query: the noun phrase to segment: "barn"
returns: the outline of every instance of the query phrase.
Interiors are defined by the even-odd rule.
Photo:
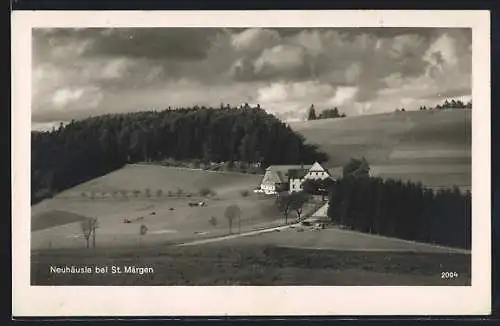
[[[332,178],[330,172],[319,163],[316,162],[312,165],[272,165],[267,168],[264,176],[261,182],[260,189],[263,192],[267,194],[275,194],[282,191],[294,192],[302,190],[302,183],[306,180],[323,180],[327,178]]]

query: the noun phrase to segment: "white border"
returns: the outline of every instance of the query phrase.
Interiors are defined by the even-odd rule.
[[[90,11],[85,12],[27,11],[12,12],[12,161],[13,307],[13,316],[89,316],[180,315],[372,315],[480,315],[489,314],[491,309],[490,212],[490,17],[489,11],[387,11],[362,10],[358,11],[246,11],[221,12],[209,11],[148,12]],[[175,26],[194,27],[336,27],[404,27],[471,27],[473,31],[473,58],[472,169],[473,220],[472,225],[472,287],[365,287],[361,286],[345,287],[237,287],[30,287],[30,221],[30,161],[31,27],[155,27]]]

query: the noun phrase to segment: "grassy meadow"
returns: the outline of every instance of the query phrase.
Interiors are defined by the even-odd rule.
[[[96,232],[96,242],[98,246],[120,246],[129,244],[162,243],[185,241],[192,239],[222,235],[229,233],[229,224],[224,215],[225,209],[233,203],[241,208],[241,218],[233,222],[232,233],[281,224],[280,214],[274,203],[274,198],[251,192],[260,182],[260,176],[236,173],[201,171],[158,166],[129,165],[124,168],[61,193],[53,199],[46,200],[32,207],[32,234],[31,245],[33,249],[52,248],[83,248],[85,244],[79,221],[86,217],[99,218],[99,227]],[[198,192],[204,188],[212,190],[213,194],[203,196]],[[149,229],[145,235],[140,235],[139,229],[143,223]],[[189,206],[203,201],[205,206]],[[151,195],[147,197],[145,189],[150,189]],[[141,190],[139,194],[135,195],[132,190]],[[162,190],[161,196],[157,194],[158,188]],[[120,192],[124,190],[128,191],[125,196]],[[131,223],[123,223],[126,218]],[[91,198],[93,192],[95,197]]]
[[[328,165],[332,167],[343,166],[350,158],[364,156],[370,164],[373,175],[389,178],[417,181],[434,188],[450,187],[455,185],[463,189],[471,189],[471,110],[462,110],[456,109],[437,111],[412,111],[350,117],[339,119],[329,119],[290,123],[290,127],[305,137],[309,143],[317,144],[321,150],[328,154],[330,158]]]
[[[296,248],[286,248],[259,244],[255,245],[222,246],[164,247],[157,246],[153,247],[85,250],[60,250],[33,252],[31,268],[32,284],[37,285],[225,285],[351,285],[395,285],[399,286],[406,285],[470,285],[470,255],[443,253],[377,252],[325,250],[312,250]],[[92,268],[108,266],[108,273],[100,274],[60,274],[50,273],[50,266],[62,266],[63,264],[77,267],[88,266]],[[132,274],[128,273],[115,274],[111,272],[113,266],[122,268],[133,265],[145,268],[151,268],[153,272]],[[443,271],[453,271],[458,274],[453,279],[440,277]]]

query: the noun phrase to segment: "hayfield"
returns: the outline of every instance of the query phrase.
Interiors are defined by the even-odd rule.
[[[128,191],[127,197],[134,197],[133,191],[136,190],[140,191],[139,197],[144,197],[146,189],[151,189],[151,197],[156,197],[156,191],[160,190],[163,192],[162,196],[167,196],[169,191],[174,194],[181,190],[183,194],[190,193],[194,195],[198,193],[201,188],[209,188],[216,192],[218,197],[227,199],[240,197],[239,191],[244,190],[252,190],[260,184],[261,176],[257,175],[229,172],[208,171],[174,167],[168,167],[156,165],[149,165],[133,164],[112,172],[102,177],[97,178],[60,193],[57,197],[67,198],[82,197],[83,193],[90,195],[93,191],[98,198],[101,192],[105,192],[107,197],[111,197],[114,191]],[[118,198],[122,194],[117,194]]]
[[[31,243],[32,248],[84,247],[85,243],[78,221],[86,217],[99,218],[99,227],[96,232],[96,242],[98,246],[110,246],[131,244],[142,245],[149,243],[166,243],[229,234],[229,223],[223,214],[230,204],[237,204],[241,209],[241,218],[233,221],[232,232],[242,231],[276,225],[281,223],[279,212],[274,203],[274,198],[255,194],[251,191],[260,183],[260,176],[234,173],[201,171],[157,166],[131,165],[117,171],[67,190],[52,199],[46,200],[32,207],[32,225],[41,225],[46,226],[33,229]],[[212,190],[216,193],[205,197],[198,193],[203,187]],[[145,235],[140,235],[139,229],[143,223],[149,229]],[[249,194],[243,198],[241,190],[248,190]],[[189,206],[203,201],[205,206]],[[136,197],[132,190],[140,190]],[[150,197],[146,194],[146,189],[150,189]],[[120,192],[127,190],[125,196]],[[161,194],[157,194],[158,189],[162,190]],[[66,219],[60,216],[71,217]],[[79,216],[78,220],[72,217]],[[93,192],[95,197],[91,198]]]
[[[394,285],[398,286],[407,285],[470,285],[470,255],[434,253],[341,251],[335,250],[312,250],[296,248],[287,248],[264,245],[239,245],[235,246],[205,246],[183,247],[161,246],[87,250],[75,249],[33,251],[32,256],[31,272],[33,285],[213,285],[358,285]],[[108,266],[108,272],[103,274],[58,274],[49,272],[51,266],[56,267],[73,266],[78,268],[85,267],[95,268]],[[120,267],[123,272],[126,266],[134,266],[151,269],[149,273],[112,273],[112,266]],[[443,271],[456,271],[456,278],[446,278],[440,276]]]
[[[308,228],[303,228],[298,226],[275,232],[265,233],[205,244],[215,246],[238,246],[263,245],[314,250],[332,250],[358,252],[360,251],[373,252],[408,252],[449,254],[451,253],[468,254],[470,251],[459,249],[439,246],[431,244],[416,242],[347,230],[335,228],[329,228],[318,231]]]
[[[291,123],[290,126],[305,137],[309,143],[317,144],[321,150],[328,154],[330,159],[327,165],[331,167],[344,165],[350,158],[364,156],[371,165],[373,174],[383,177],[417,181],[432,187],[449,187],[456,185],[464,189],[470,189],[471,183],[471,110],[456,110],[438,111],[412,111],[350,117],[339,119],[330,119]]]

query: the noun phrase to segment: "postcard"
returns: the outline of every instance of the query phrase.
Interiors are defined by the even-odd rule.
[[[12,16],[12,152],[13,316],[172,316],[489,315],[491,302],[490,121],[490,32],[488,11],[348,11],[82,11],[13,11]]]

